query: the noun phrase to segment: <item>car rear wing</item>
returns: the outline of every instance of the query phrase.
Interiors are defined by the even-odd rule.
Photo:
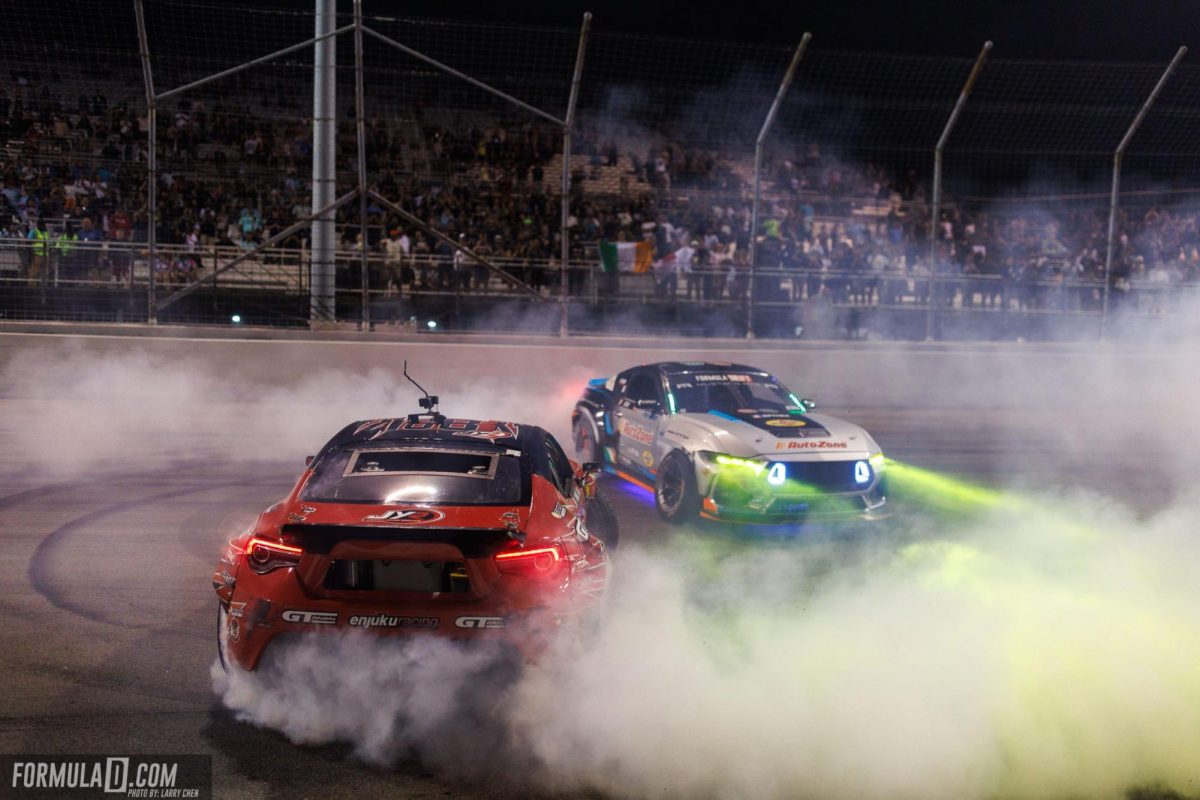
[[[336,544],[345,541],[378,541],[449,544],[455,546],[468,558],[481,558],[490,556],[511,545],[514,539],[523,538],[515,531],[502,528],[448,528],[394,527],[316,524],[289,524],[282,527],[283,535],[291,539],[307,553],[328,554]]]

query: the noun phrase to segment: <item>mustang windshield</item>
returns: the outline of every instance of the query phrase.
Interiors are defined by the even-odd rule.
[[[702,413],[712,411],[733,415],[757,412],[803,413],[805,409],[801,401],[769,375],[742,373],[711,372],[668,375],[668,381],[673,401],[673,410],[679,413]]]
[[[319,462],[301,497],[308,501],[377,504],[440,503],[470,505],[509,505],[521,503],[524,495],[520,455],[513,451],[416,447],[388,449],[347,449],[333,453]]]

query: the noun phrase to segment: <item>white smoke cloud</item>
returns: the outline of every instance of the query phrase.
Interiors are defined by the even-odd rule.
[[[857,562],[833,559],[830,572],[806,586],[804,562],[831,558],[824,548],[786,553],[749,549],[696,576],[688,550],[622,564],[625,585],[596,644],[573,661],[530,672],[516,714],[550,773],[571,788],[595,786],[620,795],[750,797],[1117,797],[1130,788],[1158,783],[1186,792],[1200,776],[1200,707],[1200,681],[1190,666],[1200,653],[1199,595],[1194,564],[1179,565],[1178,548],[1192,528],[1184,511],[1142,527],[1118,510],[1089,511],[1086,501],[1059,500],[1053,513],[1035,517],[1000,513],[964,528],[940,525]],[[567,683],[575,675],[585,690],[565,693],[574,703],[555,702],[554,682]],[[791,602],[781,602],[780,586],[796,590]]]
[[[216,662],[211,671],[216,690],[242,720],[281,731],[297,744],[352,742],[358,755],[367,761],[385,765],[413,755],[458,775],[499,777],[501,761],[493,760],[503,745],[506,731],[494,714],[512,681],[515,665],[498,646],[470,647],[436,638],[421,638],[406,642],[391,641],[356,632],[349,635],[283,642],[267,653],[258,671],[251,673],[235,668],[227,674]]]
[[[1116,349],[1080,356],[1054,384],[1051,352],[985,355],[947,372],[938,385],[906,386],[927,376],[917,357],[894,352],[876,398],[935,393],[968,409],[986,408],[998,384],[1019,387],[1015,402],[1033,405],[1018,438],[985,444],[1001,464],[1045,475],[1040,492],[1006,496],[971,517],[946,517],[910,506],[895,525],[858,540],[834,536],[787,545],[685,534],[652,547],[627,530],[603,620],[583,641],[567,641],[516,676],[487,651],[466,650],[436,639],[323,638],[277,650],[255,675],[216,676],[217,692],[243,719],[282,731],[297,743],[350,742],[361,758],[381,764],[416,757],[447,774],[492,779],[503,772],[533,788],[639,797],[793,797],[852,798],[1117,797],[1131,787],[1154,785],[1194,793],[1200,773],[1200,566],[1192,557],[1200,498],[1189,488],[1200,432],[1188,414],[1196,376],[1180,350],[1128,364]],[[31,468],[64,477],[106,464],[127,468],[199,456],[299,461],[349,420],[415,411],[416,390],[399,374],[400,346],[363,359],[347,349],[342,366],[299,345],[246,359],[132,343],[117,348],[16,352],[0,369],[7,420],[6,441]],[[658,353],[575,351],[568,369],[530,358],[516,370],[511,353],[460,349],[454,357],[475,359],[470,369],[422,358],[414,371],[455,415],[509,418],[546,425],[560,438],[583,379]],[[1053,493],[1055,466],[1083,462],[1099,451],[1110,486],[1119,464],[1135,464],[1169,489],[1169,505],[1137,513],[1094,492]],[[989,421],[944,411],[937,417],[959,433],[939,435],[950,449],[969,449],[996,432]],[[785,374],[810,355],[763,350],[763,365]]]
[[[351,741],[363,757],[382,763],[411,753],[455,774],[492,774],[522,763],[529,786],[557,791],[599,791],[625,797],[852,798],[1120,797],[1131,787],[1158,785],[1186,793],[1200,777],[1200,689],[1200,565],[1178,555],[1190,549],[1196,501],[1144,524],[1114,505],[1082,496],[1035,498],[1047,511],[1032,514],[1018,502],[969,520],[925,519],[855,542],[825,541],[787,546],[680,537],[661,548],[624,550],[604,619],[590,636],[566,639],[518,676],[486,666],[491,656],[436,640],[382,641],[363,636],[323,637],[278,654],[261,674],[217,678],[223,699],[245,719],[281,730],[298,743]]]
[[[39,349],[19,350],[0,370],[3,385],[18,388],[3,402],[13,417],[23,421],[10,432],[27,467],[58,477],[77,477],[98,466],[158,465],[185,458],[208,458],[260,461],[300,461],[352,420],[400,416],[420,410],[416,403],[421,394],[402,374],[402,365],[310,368],[303,359],[282,353],[258,360],[255,366],[153,351],[140,345],[99,352],[80,344],[49,354]],[[443,398],[442,410],[451,416],[524,421],[543,419],[551,432],[567,442],[570,411],[590,373],[580,367],[556,373],[551,390],[530,398],[519,380],[482,381],[467,370],[461,375],[430,358],[410,369],[418,381]],[[531,402],[539,413],[530,414]]]

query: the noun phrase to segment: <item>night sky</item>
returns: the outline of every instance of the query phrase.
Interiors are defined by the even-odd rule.
[[[576,27],[584,11],[594,12],[594,25],[607,29],[678,36],[786,43],[795,42],[806,29],[814,34],[813,45],[841,49],[974,56],[985,39],[995,40],[995,57],[1119,61],[1168,61],[1179,45],[1187,45],[1200,59],[1200,0],[1145,0],[1139,2],[1104,0],[902,0],[887,2],[842,1],[774,3],[751,0],[728,4],[685,2],[584,2],[577,0],[542,3],[485,2],[481,0],[363,0],[368,13],[390,12],[406,16],[482,19]]]

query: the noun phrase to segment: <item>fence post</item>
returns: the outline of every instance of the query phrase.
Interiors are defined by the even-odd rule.
[[[1107,237],[1101,322],[1100,327],[1100,339],[1106,338],[1107,330],[1107,321],[1110,303],[1111,267],[1114,248],[1115,226],[1116,216],[1119,199],[1120,177],[1123,153],[1169,77],[1174,71],[1187,51],[1186,47],[1181,46],[1162,74],[1136,115],[1114,152],[1112,181],[1107,229]]]
[[[134,5],[148,113],[147,192],[147,229],[148,259],[147,322],[153,326],[157,321],[157,309],[155,293],[156,237],[157,217],[156,211],[157,196],[157,168],[156,161],[157,127],[157,103],[154,88],[142,0],[134,0]],[[134,260],[131,253],[129,264],[131,285],[132,285]]]
[[[944,148],[962,110],[971,92],[988,54],[993,45],[991,41],[986,40],[961,91],[935,147],[931,211],[930,250],[928,304],[926,323],[926,341],[934,340],[936,331],[935,317],[938,307],[938,298],[936,288],[938,235],[942,185],[942,160]]]
[[[758,224],[761,189],[761,166],[763,146],[778,110],[811,38],[811,32],[805,32],[798,44],[768,112],[756,141],[754,163],[752,212],[751,217],[749,285],[747,294],[746,327],[745,335],[748,340],[754,338],[754,298],[756,289]]]
[[[569,211],[570,165],[572,146],[572,130],[592,14],[588,11],[583,17],[566,114],[563,124],[563,163],[561,183],[562,196],[561,201],[560,235],[561,247],[561,286],[560,337],[564,338],[568,335],[569,327],[568,319],[569,311],[569,249],[568,226]]]
[[[364,333],[370,330],[370,299],[368,245],[368,206],[366,160],[365,115],[363,59],[363,49],[362,0],[354,0],[355,92],[357,152],[357,177],[361,239],[360,258],[361,280],[361,329]]]

